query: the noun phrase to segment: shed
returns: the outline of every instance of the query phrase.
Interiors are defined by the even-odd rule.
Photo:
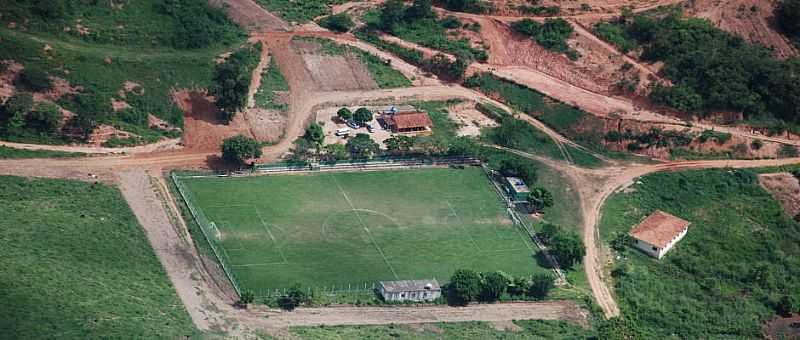
[[[523,180],[517,177],[505,177],[504,185],[511,199],[515,202],[526,202],[528,197],[530,193],[529,189]]]
[[[414,301],[418,302],[435,300],[441,296],[441,287],[436,279],[431,279],[427,280],[411,280],[389,281],[381,281],[379,284],[379,291],[385,301],[390,302]]]
[[[682,239],[687,234],[690,223],[687,221],[660,210],[656,210],[631,230],[630,235],[634,240],[633,242],[636,247],[650,256],[660,259]]]

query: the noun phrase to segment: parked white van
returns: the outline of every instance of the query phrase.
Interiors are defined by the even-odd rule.
[[[345,128],[341,128],[336,130],[335,135],[338,136],[342,136],[349,135],[350,131],[350,128],[346,127]]]

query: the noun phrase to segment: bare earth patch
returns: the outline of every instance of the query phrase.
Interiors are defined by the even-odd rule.
[[[790,317],[778,317],[766,323],[763,329],[764,335],[766,339],[774,340],[781,339],[800,339],[800,314],[795,314]]]
[[[759,182],[781,205],[786,213],[790,216],[795,217],[800,213],[800,183],[791,173],[781,173],[763,174],[759,175]]]
[[[340,90],[360,90],[374,89],[378,88],[369,71],[363,64],[357,56],[348,54],[339,56],[327,55],[323,52],[318,44],[312,42],[293,40],[290,46],[301,54],[306,69],[312,78],[317,90],[329,91]]]
[[[220,110],[214,105],[212,97],[200,92],[184,90],[173,93],[173,99],[184,112],[184,133],[182,142],[188,149],[208,151],[218,151],[223,139],[239,134],[251,137],[253,136],[242,114],[237,114],[233,121],[226,124],[220,120]]]

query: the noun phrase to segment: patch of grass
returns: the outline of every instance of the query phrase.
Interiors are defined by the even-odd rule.
[[[183,126],[183,113],[173,102],[170,96],[170,90],[177,88],[207,88],[211,83],[214,67],[213,59],[225,50],[221,48],[190,50],[156,49],[117,47],[89,44],[75,40],[57,39],[43,35],[26,33],[4,29],[0,29],[0,59],[11,59],[28,66],[34,66],[45,70],[52,75],[67,79],[74,86],[82,86],[84,92],[94,93],[106,98],[123,99],[134,108],[142,112],[151,113],[177,127]],[[141,85],[140,94],[128,92],[124,99],[118,94],[127,80]],[[77,105],[71,96],[60,99],[59,104],[73,111],[77,111]],[[54,49],[48,53],[42,50],[45,45],[49,45]],[[106,118],[111,122],[117,121],[113,115]],[[140,127],[147,129],[146,124]]]
[[[271,58],[269,64],[262,74],[260,87],[257,91],[254,97],[257,107],[269,109],[285,110],[289,107],[283,103],[279,104],[274,102],[276,91],[289,91],[289,86],[285,78],[282,74],[274,58]]]
[[[401,72],[391,67],[391,65],[380,58],[374,55],[355,47],[339,44],[327,39],[317,38],[301,37],[294,39],[299,39],[309,41],[320,44],[323,52],[329,55],[344,55],[348,54],[357,56],[370,73],[379,88],[392,88],[407,87],[411,86],[411,81],[406,78]]]
[[[488,59],[488,55],[486,51],[482,49],[472,47],[470,41],[466,39],[451,39],[447,29],[442,24],[443,20],[431,19],[416,20],[411,23],[400,25],[391,33],[401,39],[434,49],[449,53],[457,56],[461,56],[471,60],[477,60],[483,62]]]
[[[20,339],[55,337],[63,339],[110,338],[176,338],[197,335],[188,314],[176,294],[137,221],[117,189],[106,185],[64,180],[39,180],[2,176],[0,180],[0,203],[3,207],[3,217],[0,221],[3,236],[0,240],[0,253],[4,259],[0,271],[4,284],[0,291],[4,304],[0,311],[0,325],[4,337]]]
[[[600,22],[593,27],[593,30],[596,35],[619,48],[621,52],[626,53],[639,47],[639,45],[635,38],[631,37],[629,33],[627,32],[624,24],[619,22],[614,21],[612,22]]]
[[[190,194],[191,200],[220,230],[219,245],[225,249],[225,258],[241,287],[263,293],[265,289],[289,287],[297,283],[304,287],[361,285],[379,280],[425,278],[433,277],[444,280],[460,267],[481,271],[502,270],[515,276],[547,271],[534,262],[532,246],[519,229],[513,225],[480,168],[470,167],[465,169],[436,169],[302,175],[280,175],[264,177],[182,179]]]
[[[556,339],[588,339],[595,335],[593,330],[585,329],[575,324],[564,321],[520,320],[512,322],[523,330],[517,331],[502,331],[485,322],[439,323],[413,326],[403,325],[374,326],[294,327],[289,330],[299,337],[305,339],[412,339]]]
[[[43,150],[28,150],[12,148],[4,146],[0,146],[0,159],[11,159],[34,158],[56,158],[79,157],[85,155],[81,153],[77,153]]]
[[[657,173],[643,177],[627,192],[614,194],[605,205],[600,223],[601,239],[609,243],[618,233],[624,233],[658,208],[692,222],[687,235],[662,260],[655,260],[630,247],[616,265],[625,273],[616,277],[615,288],[623,315],[630,315],[647,338],[759,338],[762,322],[773,317],[783,295],[800,298],[800,282],[796,279],[800,274],[800,225],[784,214],[780,205],[761,187],[752,171],[724,169]]]
[[[331,13],[331,6],[341,4],[346,2],[346,0],[304,0],[300,1],[290,0],[256,0],[256,3],[265,9],[279,16],[283,19],[291,23],[302,24],[311,21],[315,18],[326,15]]]

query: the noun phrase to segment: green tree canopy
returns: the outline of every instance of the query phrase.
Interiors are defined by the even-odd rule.
[[[531,283],[526,292],[527,295],[536,299],[540,300],[545,298],[554,286],[554,281],[553,276],[549,274],[541,273],[533,276]]]
[[[319,145],[322,145],[324,141],[324,132],[322,127],[316,122],[312,122],[307,128],[303,137],[305,139],[312,143]]]
[[[544,208],[550,207],[554,204],[554,200],[552,194],[546,189],[542,187],[534,187],[530,192],[527,199],[532,209],[536,212],[541,212]]]
[[[481,279],[480,300],[488,302],[493,302],[499,299],[501,295],[505,292],[510,283],[508,278],[503,273],[497,272],[489,272],[483,274]]]
[[[354,158],[368,158],[370,157],[379,150],[379,145],[371,139],[370,135],[363,133],[358,133],[356,136],[348,140],[346,144],[347,149]]]
[[[34,92],[41,92],[49,90],[52,86],[49,76],[45,71],[40,68],[33,66],[27,66],[20,74],[18,80],[18,84]]]
[[[252,138],[241,135],[230,137],[224,140],[221,146],[222,158],[227,161],[239,164],[244,164],[247,160],[261,157],[262,154],[261,145],[258,141]]]
[[[447,287],[447,293],[446,297],[449,305],[464,306],[478,297],[481,289],[481,279],[478,273],[471,270],[461,269],[454,272]]]
[[[574,232],[562,231],[551,241],[550,248],[550,252],[556,259],[563,268],[572,268],[575,264],[580,262],[585,255],[585,249],[580,235]]]
[[[796,38],[800,38],[800,0],[781,0],[775,10],[775,19],[779,26],[786,34]]]
[[[353,113],[347,108],[343,107],[337,111],[337,117],[346,122],[352,119],[353,119]]]
[[[295,285],[287,291],[286,295],[285,295],[278,299],[278,303],[280,308],[288,311],[292,311],[297,307],[306,304],[310,303],[310,299],[308,295],[298,286],[300,285]]]
[[[320,25],[333,31],[342,32],[346,32],[350,30],[354,25],[352,18],[349,13],[345,12],[341,13],[328,16],[320,20]]]
[[[361,107],[356,110],[353,116],[353,118],[357,123],[362,124],[366,122],[372,121],[373,117],[373,113],[368,109],[364,107]]]
[[[58,106],[49,102],[43,102],[36,105],[35,109],[31,111],[27,118],[27,126],[28,126],[42,133],[53,133],[57,131],[63,116]]]
[[[379,24],[381,29],[387,32],[393,32],[396,26],[401,23],[401,22],[404,17],[406,8],[404,2],[401,0],[388,0],[382,5],[380,12],[380,22]]]

